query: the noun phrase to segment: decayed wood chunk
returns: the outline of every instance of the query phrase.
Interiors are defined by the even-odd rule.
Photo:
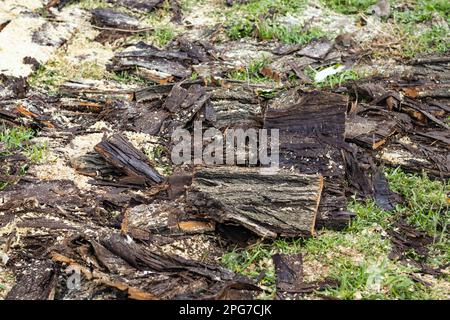
[[[88,80],[85,79],[81,80],[64,82],[59,88],[60,92],[67,96],[74,97],[81,99],[86,99],[90,101],[103,102],[107,102],[113,100],[117,100],[130,101],[134,99],[134,92],[135,88],[130,86],[114,83],[106,80]]]
[[[273,255],[273,260],[275,268],[277,294],[277,298],[282,300],[286,299],[290,300],[300,298],[298,294],[309,293],[331,287],[335,287],[339,284],[334,280],[327,278],[321,281],[307,282],[304,281],[303,268],[303,262],[302,253],[289,255],[285,254],[277,254]]]
[[[122,181],[129,182],[133,184],[142,184],[140,185],[159,183],[163,182],[163,177],[156,171],[152,167],[148,159],[143,152],[138,150],[125,138],[119,134],[115,134],[96,145],[94,149],[110,163],[127,174],[126,178],[122,179]]]
[[[341,95],[321,92],[304,94],[287,105],[285,104],[273,105],[266,110],[264,122],[264,127],[268,129],[280,129],[280,162],[289,165],[295,164],[302,173],[320,173],[326,176],[339,176],[343,174],[342,159],[340,152],[340,144],[344,141],[345,125],[345,118],[347,103],[346,97]]]
[[[183,207],[166,201],[155,201],[150,204],[142,204],[129,208],[125,211],[124,218],[121,225],[121,231],[130,235],[136,239],[149,239],[151,234],[166,235],[201,233],[214,231],[214,223],[204,219],[199,219],[193,220],[192,217],[183,218]]]
[[[275,254],[273,257],[275,267],[276,277],[276,287],[278,291],[294,291],[303,284],[303,261],[302,254],[298,253],[290,256],[283,254]]]
[[[165,0],[108,0],[108,2],[117,5],[127,8],[132,9],[139,11],[149,12],[153,10],[157,6],[161,4]]]
[[[187,53],[175,50],[161,50],[153,46],[140,42],[134,46],[129,47],[123,51],[118,53],[115,55],[111,69],[115,71],[127,70],[146,69],[151,72],[152,77],[157,77],[158,81],[166,79],[166,81],[168,77],[185,78],[192,75],[187,63],[192,60]]]
[[[119,12],[109,9],[98,8],[92,11],[92,17],[91,22],[95,25],[101,27],[114,28],[126,30],[134,30],[142,28],[140,21],[132,16]]]
[[[297,173],[312,174],[320,173],[324,178],[324,188],[319,209],[318,222],[320,226],[332,225],[333,228],[346,226],[350,219],[342,219],[341,215],[337,221],[331,221],[336,217],[334,213],[345,208],[346,200],[344,190],[345,167],[341,150],[344,144],[345,122],[347,103],[347,98],[342,95],[324,92],[303,93],[294,88],[278,96],[266,110],[264,120],[264,128],[271,129],[279,129],[280,153],[280,165],[285,168],[293,168]]]
[[[219,222],[232,222],[242,225],[260,236],[274,238],[278,235],[287,236],[309,236],[313,234],[317,210],[323,185],[322,175],[304,175],[287,172],[279,172],[273,175],[262,175],[259,168],[225,167],[213,167],[200,170],[194,173],[192,186],[188,194],[188,201],[202,213],[206,213]]]
[[[411,122],[408,116],[404,114],[392,111],[383,110],[372,107],[367,107],[357,114],[349,118],[346,122],[346,128],[345,135],[346,141],[352,142],[365,148],[376,150],[382,146],[388,141],[390,137],[407,129],[411,128]]]
[[[174,111],[170,119],[165,120],[161,127],[160,133],[163,135],[171,135],[173,131],[178,128],[183,127],[194,118],[194,117],[209,100],[210,98],[210,94],[206,92],[206,89],[200,85],[194,84],[186,90],[179,86],[174,86],[170,94],[164,103],[164,107],[169,110]]]
[[[50,250],[50,255],[53,261],[59,264],[68,265],[80,271],[85,281],[80,282],[84,290],[93,293],[102,289],[103,285],[114,288],[127,293],[130,299],[222,299],[230,289],[237,289],[255,291],[261,290],[248,278],[234,273],[218,265],[185,259],[175,255],[169,255],[156,250],[149,249],[148,245],[133,241],[129,236],[124,236],[115,232],[107,232],[99,235],[95,239],[84,235],[68,241],[63,245],[54,246]]]
[[[22,274],[17,282],[6,296],[6,300],[52,300],[54,296],[56,284],[56,278],[55,269],[52,262],[48,260],[38,261],[40,260],[35,260],[30,263],[30,268],[28,269]]]

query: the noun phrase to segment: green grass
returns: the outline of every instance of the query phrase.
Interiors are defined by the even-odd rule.
[[[24,149],[24,153],[27,157],[32,163],[37,163],[41,162],[44,158],[46,154],[47,150],[47,143],[43,143],[41,144],[35,144],[31,145]]]
[[[104,8],[108,7],[108,3],[104,0],[82,0],[80,1],[72,1],[73,4],[79,4],[80,8],[88,10],[99,8]]]
[[[158,144],[155,147],[144,150],[144,152],[149,159],[149,160],[156,170],[164,175],[168,176],[172,174],[173,170],[172,166],[170,164],[170,153],[167,147]]]
[[[235,17],[241,15],[248,17],[250,19],[258,18],[263,15],[272,14],[280,16],[285,15],[288,13],[300,12],[304,8],[307,1],[303,0],[296,1],[288,0],[251,0],[240,4],[236,3],[230,10],[228,13],[228,16]]]
[[[193,71],[189,79],[189,80],[194,81],[198,79],[199,75],[198,73],[194,71],[194,73]]]
[[[35,137],[36,133],[34,130],[28,128],[22,127],[14,127],[12,128],[0,128],[0,142],[4,143],[6,147],[6,154],[10,153],[13,151],[19,151],[23,153],[30,161],[36,163],[41,161],[44,157],[47,149],[47,143],[38,144],[34,144],[30,141]]]
[[[3,128],[0,128],[0,142],[4,143],[7,149],[18,149],[26,147],[26,142],[30,141],[35,135],[35,132],[31,129],[23,127]]]
[[[306,75],[312,79],[315,87],[322,88],[333,88],[337,86],[341,86],[345,82],[353,80],[358,80],[359,76],[356,72],[350,69],[344,70],[341,72],[331,75],[327,77],[322,81],[318,82],[314,81],[315,75],[320,71],[329,67],[325,67],[317,69],[310,67],[305,70]],[[334,66],[338,67],[339,65]]]
[[[315,27],[309,29],[304,32],[301,27],[292,27],[290,28],[285,26],[264,22],[259,26],[258,33],[258,37],[263,40],[276,39],[283,43],[288,44],[298,44],[302,45],[310,42],[315,39],[324,38],[326,34],[321,28]]]
[[[434,14],[438,14],[449,22],[450,16],[450,2],[446,0],[420,0],[416,1],[410,1],[408,5],[412,5],[412,9],[403,11],[394,11],[393,15],[396,21],[399,23],[407,24],[412,23],[418,23],[431,20]]]
[[[288,253],[303,252],[304,267],[311,266],[316,281],[328,277],[338,281],[339,286],[335,288],[328,288],[320,293],[333,297],[343,299],[444,299],[448,293],[440,286],[426,286],[411,279],[418,270],[414,267],[388,258],[392,246],[386,231],[399,216],[407,215],[409,222],[435,237],[435,243],[429,246],[430,256],[427,263],[436,266],[450,261],[450,246],[448,234],[444,231],[449,221],[446,195],[449,191],[449,184],[429,179],[426,175],[417,175],[405,173],[398,169],[387,169],[386,173],[392,189],[405,197],[406,205],[397,207],[393,212],[386,212],[377,207],[374,201],[360,202],[354,200],[349,203],[348,209],[356,213],[356,217],[346,229],[341,231],[319,230],[316,236],[308,239],[278,239],[272,242],[258,243],[244,249],[234,249],[222,257],[221,262],[230,269],[256,279],[264,272],[265,274],[260,283],[265,290],[265,294],[259,298],[273,298],[275,290],[275,276],[272,255],[277,252]]]
[[[398,207],[397,211],[406,213],[410,223],[434,236],[439,241],[445,237],[446,231],[450,223],[450,215],[448,199],[450,192],[450,181],[443,182],[436,180],[432,180],[424,174],[421,175],[417,174],[406,173],[398,169],[387,169],[388,175],[387,175],[390,185],[391,190],[402,194],[408,201],[408,205],[404,207]]]
[[[180,2],[182,11],[185,12],[192,12],[194,9],[195,11],[196,6],[201,5],[202,5],[207,1],[205,0],[181,0]]]
[[[115,72],[111,74],[111,80],[112,80],[125,84],[134,84],[132,83],[139,84],[148,84],[146,83],[148,82],[143,79],[132,73],[132,71],[126,70],[123,71]]]
[[[264,56],[258,59],[255,59],[249,62],[248,66],[240,69],[231,71],[229,74],[229,78],[236,80],[245,81],[255,83],[269,81],[273,81],[261,74],[261,70],[268,65],[271,61],[266,57]]]
[[[277,0],[273,1],[267,0],[251,1],[247,3],[236,5],[227,11],[226,33],[233,41],[241,38],[253,36],[262,40],[276,39],[284,43],[297,43],[301,44],[306,43],[315,38],[321,37],[325,34],[317,28],[310,31],[302,31],[302,27],[297,27],[289,28],[277,22],[277,18],[285,15],[288,13],[301,12],[305,5],[306,1],[299,1]]]
[[[46,143],[42,144],[33,144],[31,140],[36,134],[34,130],[23,127],[18,127],[8,128],[0,127],[0,142],[4,143],[6,150],[0,153],[0,155],[6,156],[12,154],[12,152],[16,151],[20,152],[24,155],[29,159],[31,163],[40,163],[45,156],[47,149]],[[28,166],[26,164],[20,168],[21,174],[24,174],[26,171]],[[7,182],[0,182],[0,190],[4,189],[8,184]],[[8,174],[7,172],[3,174]]]
[[[402,52],[405,57],[413,57],[419,54],[431,53],[435,52],[440,53],[444,53],[450,49],[450,28],[447,26],[441,26],[435,25],[430,28],[424,28],[418,32],[416,24],[409,24],[402,27],[406,38],[401,42]]]
[[[450,2],[445,0],[418,0],[409,2],[410,8],[404,11],[393,10],[394,22],[397,28],[396,32],[402,40],[400,41],[401,53],[406,57],[413,57],[418,54],[435,53],[444,53],[450,49],[450,37],[449,39],[450,30],[448,25],[450,22]],[[442,18],[443,24],[436,24],[431,22],[435,16]]]
[[[48,89],[56,90],[55,88],[68,80],[81,79],[88,79],[101,80],[108,76],[107,71],[100,65],[93,61],[85,61],[75,65],[66,61],[57,59],[48,62],[40,67],[30,78],[29,82],[31,86],[42,86]]]
[[[221,257],[221,263],[228,268],[234,271],[255,279],[264,273],[259,285],[266,291],[262,297],[263,298],[273,298],[275,293],[275,274],[272,260],[272,256],[276,253],[280,253],[291,254],[300,252],[301,246],[301,239],[287,240],[280,239],[274,241],[270,244],[264,243],[258,243],[251,246],[244,250],[235,249]]]
[[[153,33],[153,34],[155,41],[158,46],[163,47],[172,40],[176,37],[176,33],[174,29],[172,27],[168,26],[160,26],[156,28],[155,29]]]
[[[360,12],[364,12],[372,5],[376,4],[377,0],[323,0],[323,3],[328,7],[340,13],[347,14],[355,14]]]
[[[161,48],[163,47],[176,37],[181,31],[183,28],[174,24],[170,21],[171,14],[170,11],[170,6],[168,2],[165,2],[161,7],[147,14],[144,18],[145,22],[151,27],[152,27],[154,31],[148,32],[137,33],[128,37],[126,41],[131,42],[143,41],[147,43],[149,42]]]

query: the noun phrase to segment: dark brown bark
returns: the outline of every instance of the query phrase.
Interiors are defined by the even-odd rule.
[[[105,160],[124,172],[128,176],[121,180],[133,184],[143,185],[148,184],[161,183],[164,179],[157,171],[153,169],[144,153],[138,150],[127,140],[120,133],[104,139],[103,141],[96,145],[94,149],[105,158]]]
[[[213,168],[206,168],[195,172],[191,188],[188,194],[188,200],[200,213],[208,215],[219,222],[232,222],[243,226],[260,236],[273,238],[278,235],[289,236],[309,236],[313,234],[316,215],[322,189],[323,181],[321,175],[302,175],[294,173],[282,172],[272,175],[261,174],[259,168],[224,167],[217,167]]]

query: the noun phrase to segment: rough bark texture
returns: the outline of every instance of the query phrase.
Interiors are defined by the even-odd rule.
[[[242,225],[261,236],[275,238],[278,234],[286,236],[309,236],[313,234],[316,215],[322,189],[323,181],[321,175],[303,175],[292,173],[282,172],[272,175],[262,175],[259,168],[219,167],[203,169],[195,172],[191,189],[188,194],[188,201],[202,213],[206,213],[219,222],[232,222]]]
[[[163,181],[163,177],[158,172],[153,169],[146,156],[142,152],[138,150],[120,134],[117,134],[105,139],[97,145],[95,146],[95,150],[106,159],[106,161],[126,173],[127,178],[121,180],[134,184],[148,184],[159,183]]]
[[[341,148],[344,143],[345,123],[347,100],[344,96],[325,92],[301,93],[296,90],[292,90],[280,96],[266,109],[264,121],[264,128],[271,129],[279,129],[280,145],[280,165],[287,168],[293,168],[300,173],[319,173],[324,176],[324,188],[319,210],[318,225],[325,226],[341,227],[346,225],[350,219],[343,219],[342,215],[339,220],[334,219],[336,211],[344,209],[346,202],[344,188],[345,171]]]
[[[129,15],[109,9],[98,8],[92,11],[92,17],[91,21],[93,25],[101,27],[116,28],[126,30],[135,30],[141,28],[141,24],[139,20]]]
[[[55,269],[53,263],[48,260],[41,261],[37,260],[33,260],[30,264],[30,268],[25,271],[19,278],[15,285],[8,293],[5,300],[48,300],[53,299],[56,284]]]

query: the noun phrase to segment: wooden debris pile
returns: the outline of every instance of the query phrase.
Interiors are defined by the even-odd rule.
[[[265,85],[236,80],[224,80],[224,75],[236,66],[228,47],[245,45],[237,42],[214,46],[209,41],[178,37],[162,49],[141,41],[116,51],[108,67],[110,72],[129,72],[153,83],[149,86],[121,84],[108,80],[74,79],[61,85],[56,96],[51,97],[28,87],[26,78],[74,33],[77,24],[23,14],[0,26],[0,127],[23,126],[37,130],[39,138],[46,138],[56,155],[54,163],[32,166],[35,170],[25,174],[21,169],[30,162],[23,155],[0,144],[0,184],[8,184],[0,193],[0,248],[5,265],[17,275],[16,283],[6,298],[57,299],[73,298],[136,299],[206,299],[253,298],[261,291],[252,280],[221,267],[217,261],[231,243],[245,245],[257,239],[284,237],[311,237],[318,228],[343,229],[354,215],[346,210],[347,198],[355,194],[360,198],[373,198],[382,209],[391,210],[403,199],[391,191],[382,171],[382,166],[399,166],[408,171],[424,171],[437,178],[450,177],[449,82],[449,58],[445,56],[423,58],[410,61],[414,78],[374,78],[352,82],[334,89],[313,89],[309,86],[289,87],[280,86],[264,95]],[[215,129],[223,135],[235,129],[279,130],[279,170],[266,175],[262,163],[209,166],[171,163],[172,133],[179,128],[194,132],[195,121],[202,121],[202,130]],[[359,53],[341,50],[345,43],[318,39],[306,45],[289,45],[257,44],[252,47],[269,46],[276,59],[262,72],[280,85],[292,72],[308,84],[305,71],[308,66],[320,67],[356,58]],[[274,255],[278,298],[290,298],[337,284],[330,280],[314,283],[303,282],[302,256]],[[152,29],[134,16],[109,9],[94,9],[89,20],[101,32],[97,40],[102,42]],[[393,255],[403,258],[405,251],[412,249],[422,256],[427,254],[419,249],[431,240],[400,221],[389,234],[394,244]],[[165,2],[160,0],[107,0],[135,12],[148,13]],[[174,21],[181,21],[180,3],[169,0]],[[46,9],[62,8],[68,1],[48,1]],[[210,141],[201,141],[201,147],[207,147]],[[31,25],[25,32],[20,26],[24,24]],[[4,39],[14,39],[13,46]],[[167,160],[161,168],[161,157]]]

